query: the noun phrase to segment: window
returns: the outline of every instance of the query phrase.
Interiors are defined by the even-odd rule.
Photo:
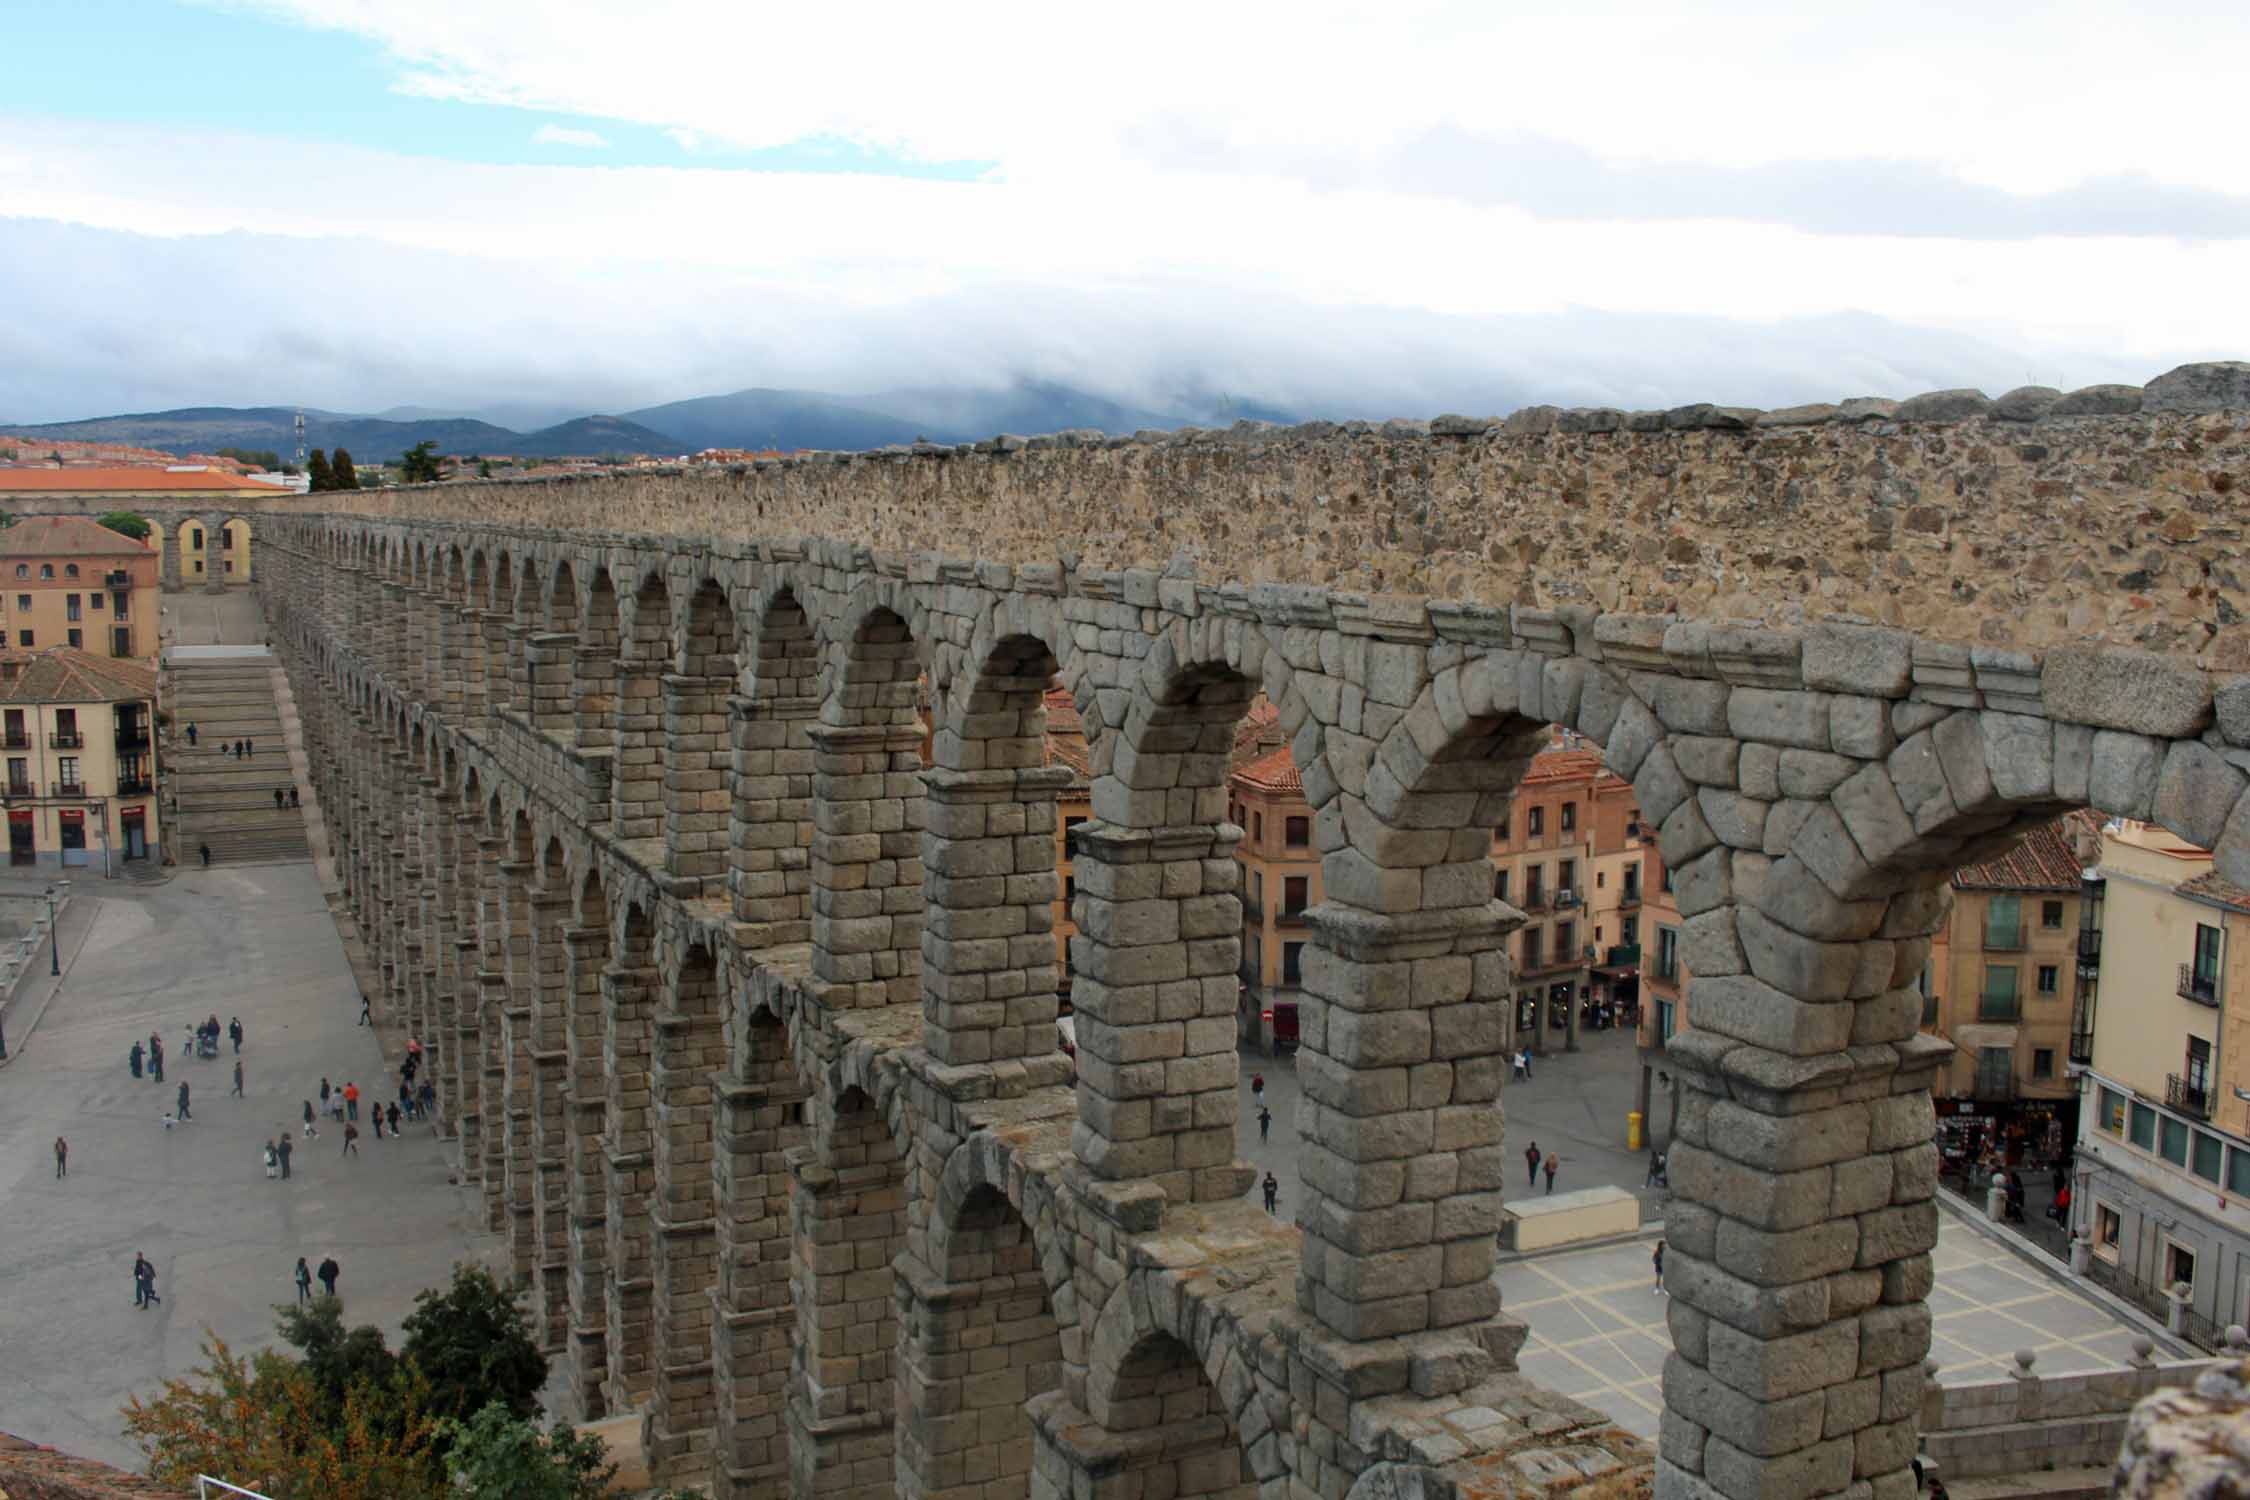
[[[2104,1088],[2100,1090],[2098,1128],[2115,1135],[2122,1135],[2124,1130],[2126,1098],[2123,1094],[2115,1090]]]
[[[1606,871],[1602,870],[1597,870],[1595,886],[1596,884],[1596,889],[1606,889]]]
[[[1509,871],[1504,868],[1496,868],[1494,879],[1494,898],[1504,902],[1508,899],[1509,889]]]
[[[1660,882],[1660,889],[1666,893],[1672,893],[1674,889],[1674,877],[1672,869],[1668,865],[1663,867]]]
[[[204,547],[203,534],[201,528],[190,528],[189,535],[189,545],[191,549],[200,550]]]
[[[2228,1152],[2226,1188],[2229,1192],[2235,1194],[2250,1193],[2250,1151],[2234,1148]]]
[[[2217,1003],[2221,952],[2221,929],[2198,923],[2189,985],[2190,997],[2208,1003]]]
[[[1620,944],[1627,947],[1638,947],[1638,916],[1628,916],[1622,919],[1620,931]]]
[[[1510,819],[1504,818],[1494,827],[1494,834],[1495,842],[1505,844],[1510,839]]]
[[[80,566],[74,563],[72,564],[67,564],[65,570],[65,577],[73,579],[80,577]]]
[[[2048,900],[2042,902],[2041,917],[2041,927],[2046,930],[2059,930],[2064,924],[2064,902],[2057,900]]]
[[[1933,1027],[1937,1025],[1939,1018],[1940,997],[1935,994],[1924,993],[1920,1026]]]
[[[1263,834],[1262,825],[1262,813],[1253,812],[1251,816],[1252,836],[1254,841],[1262,841]]]
[[[57,761],[59,784],[66,789],[74,789],[82,787],[78,758],[73,756],[61,756]]]
[[[104,607],[106,596],[98,591],[88,596],[88,603],[90,608],[96,611],[101,611]]]
[[[1559,890],[1569,890],[1575,892],[1577,885],[1575,860],[1566,860],[1557,862],[1557,886]]]
[[[16,607],[21,611],[30,611],[33,604],[32,596],[28,594],[17,594],[16,599]]]
[[[2184,1166],[2186,1162],[2189,1130],[2185,1122],[2167,1115],[2161,1118],[2160,1125],[2158,1153],[2162,1158],[2176,1166]]]
[[[1576,803],[1567,801],[1560,805],[1559,827],[1560,831],[1567,833],[1575,830],[1576,820]]]
[[[1565,921],[1556,924],[1554,952],[1557,962],[1569,962],[1577,956],[1575,922]]]
[[[2121,1217],[2116,1210],[2097,1204],[2095,1211],[2095,1253],[2112,1262],[2118,1259],[2121,1230]]]
[[[2039,965],[2037,975],[2037,985],[2039,994],[2051,996],[2058,992],[2058,968],[2054,965]]]
[[[134,655],[132,644],[132,635],[130,627],[114,627],[111,632],[111,653],[113,657],[124,658]]]
[[[1673,1002],[1666,1000],[1659,1000],[1657,1004],[1659,1040],[1668,1043],[1675,1033],[1675,1014],[1676,1008]]]
[[[1527,837],[1539,837],[1543,834],[1544,808],[1534,807],[1527,810]]]
[[[1310,839],[1309,826],[1309,817],[1291,816],[1285,819],[1285,846],[1291,848],[1303,848],[1309,846]]]
[[[1299,918],[1308,904],[1309,877],[1299,876],[1290,876],[1284,878],[1284,917]]]
[[[1542,934],[1539,928],[1526,928],[1522,935],[1522,966],[1527,972],[1543,968],[1542,949]]]
[[[2050,1048],[2038,1048],[2033,1051],[2032,1077],[2036,1080],[2048,1080],[2054,1077],[2054,1051]]]
[[[1292,986],[1301,985],[1301,955],[1305,945],[1301,941],[1283,944],[1282,984]]]
[[[1977,1053],[1974,1082],[1975,1095],[1980,1098],[2004,1098],[2013,1086],[2013,1050],[2005,1047],[1980,1047]]]
[[[2184,1283],[2192,1290],[2195,1281],[2196,1257],[2193,1251],[2174,1242],[2166,1241],[2166,1287]]]
[[[1984,945],[1987,949],[2009,951],[2022,947],[2020,897],[2012,893],[1999,893],[1988,897]]]
[[[129,612],[129,594],[124,591],[119,591],[114,596],[114,614],[116,619],[120,621],[127,619]],[[1075,821],[1085,821],[1081,818]]]
[[[30,795],[31,785],[28,758],[11,757],[8,762],[9,784],[11,792],[16,795]]]
[[[2011,1022],[2019,1017],[2019,1007],[2016,987],[2017,973],[2015,967],[2007,965],[1988,965],[1984,987],[1980,994],[1978,1017],[1983,1022]]]
[[[66,597],[66,620],[74,622],[79,621],[82,616],[82,596],[77,593],[68,593]]]
[[[202,574],[204,571],[204,562],[200,559],[194,560],[193,571],[197,574]]]
[[[19,579],[27,579],[30,575],[29,565],[19,563],[15,570],[15,576]],[[21,596],[27,600],[29,596]]]
[[[18,631],[19,646],[26,648],[34,647],[34,631],[27,629]]]
[[[1677,980],[1679,969],[1677,952],[1678,930],[1668,926],[1660,926],[1657,931],[1657,949],[1656,974],[1658,978],[1666,980]]]
[[[2156,1113],[2153,1108],[2138,1101],[2131,1103],[2129,1136],[2131,1143],[2142,1150],[2151,1151],[2155,1150],[2156,1124]]]
[[[2223,1144],[2217,1136],[2199,1130],[2194,1136],[2190,1168],[2195,1175],[2213,1183],[2220,1182],[2223,1156]]]
[[[55,576],[54,565],[50,564],[41,564],[40,575],[43,580],[52,580]]]
[[[81,629],[72,628],[67,631],[67,645],[72,648],[81,648],[83,644],[83,633]]]
[[[1526,891],[1527,905],[1532,908],[1538,908],[1544,904],[1545,894],[1545,867],[1540,865],[1526,866]]]
[[[2191,1036],[2188,1040],[2184,1069],[2184,1083],[2197,1097],[2208,1098],[2210,1080],[2211,1041]]]
[[[1640,900],[1640,879],[1638,866],[1629,866],[1623,873],[1621,889],[1621,903],[1626,904],[1634,904]]]

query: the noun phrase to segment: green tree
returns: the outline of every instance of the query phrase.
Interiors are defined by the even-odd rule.
[[[487,459],[479,459],[477,469],[478,477],[488,479],[492,477],[493,473],[491,462]]]
[[[468,1423],[448,1419],[439,1428],[447,1450],[447,1468],[455,1488],[481,1500],[600,1500],[618,1466],[607,1461],[607,1446],[598,1436],[578,1434],[569,1424],[557,1423],[544,1436],[533,1423],[496,1400],[482,1407]]]
[[[442,475],[434,440],[423,440],[402,454],[400,460],[402,483],[436,482]]]
[[[99,516],[97,524],[125,536],[138,540],[146,540],[152,532],[151,522],[138,514],[126,511],[113,511]]]
[[[331,461],[331,488],[335,490],[357,490],[360,486],[348,450],[338,446],[334,451]]]
[[[334,488],[332,471],[327,458],[323,450],[316,448],[310,451],[307,462],[307,471],[310,477],[309,491],[314,493],[325,492]]]
[[[415,1310],[405,1318],[403,1355],[414,1363],[430,1386],[429,1409],[437,1416],[458,1421],[495,1402],[521,1418],[537,1411],[537,1396],[547,1377],[548,1361],[534,1337],[530,1318],[520,1301],[521,1293],[506,1290],[481,1266],[457,1262],[448,1288],[424,1291],[417,1296]]]
[[[339,1299],[323,1295],[306,1304],[287,1304],[276,1307],[277,1329],[283,1341],[300,1352],[300,1363],[326,1401],[331,1421],[341,1419],[350,1389],[360,1381],[385,1386],[397,1373],[398,1359],[387,1347],[381,1330],[369,1324],[345,1329]]]

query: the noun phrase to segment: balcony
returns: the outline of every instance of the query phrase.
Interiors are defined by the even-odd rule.
[[[2093,1035],[2091,1031],[2083,1031],[2073,1030],[2070,1035],[2068,1047],[2068,1056],[2071,1063],[2079,1065],[2090,1065],[2093,1060]]]
[[[1577,908],[1581,903],[1579,895],[1573,888],[1557,889],[1553,899],[1553,908],[1558,911]]]
[[[121,796],[136,795],[149,795],[153,793],[153,782],[144,774],[120,775],[116,785],[116,794]]]
[[[1618,906],[1621,911],[1628,911],[1638,908],[1642,903],[1642,894],[1639,884],[1628,884],[1621,890],[1618,901]]]
[[[2101,957],[2102,933],[2099,929],[2080,929],[2077,938],[2077,962],[2082,968],[2098,966]]]
[[[84,745],[84,738],[81,732],[74,730],[58,730],[50,733],[49,742],[51,748],[60,749],[81,749]]]
[[[2024,947],[2024,929],[2020,923],[2010,924],[1997,924],[1987,923],[1983,930],[1983,950],[1989,952],[2008,952],[2021,951]]]
[[[4,735],[5,748],[19,750],[31,748],[31,738],[27,732],[22,730],[7,730]]]
[[[2177,992],[2180,997],[2196,1003],[2216,1008],[2221,1004],[2218,976],[2214,974],[2197,973],[2194,963],[2181,963],[2178,970],[2179,976]]]
[[[105,575],[104,584],[111,589],[129,589],[131,585],[131,576],[129,571],[120,570],[110,572]]]
[[[1978,1009],[1977,1018],[1979,1022],[2011,1024],[2021,1020],[2020,995],[2013,993],[2003,994],[1980,994],[1978,998]]]
[[[2196,1080],[2168,1074],[2166,1089],[2166,1105],[2172,1109],[2203,1119],[2210,1119],[2215,1102],[2207,1080]]]
[[[151,742],[148,728],[144,725],[118,728],[115,735],[115,746],[121,752],[136,751],[145,751]]]
[[[57,781],[50,784],[50,796],[65,799],[84,799],[88,790],[82,781]]]
[[[1291,907],[1285,905],[1276,916],[1280,924],[1300,926],[1304,925],[1306,906]]]
[[[1520,909],[1528,913],[1545,912],[1549,907],[1549,895],[1543,888],[1535,887],[1527,890]]]
[[[2004,1075],[1988,1075],[1980,1072],[1973,1078],[1971,1095],[1975,1100],[1989,1102],[2005,1102],[2017,1097],[2017,1083],[2012,1073]]]
[[[34,798],[36,794],[36,786],[29,781],[11,780],[5,784],[5,797],[10,801]]]

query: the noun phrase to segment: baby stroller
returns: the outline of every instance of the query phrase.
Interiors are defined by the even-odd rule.
[[[219,1036],[207,1030],[201,1030],[196,1035],[195,1053],[197,1057],[207,1059],[216,1058],[219,1054]]]

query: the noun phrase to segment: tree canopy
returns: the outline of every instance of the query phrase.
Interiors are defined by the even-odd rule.
[[[136,540],[147,540],[152,530],[151,523],[144,517],[130,511],[113,511],[101,515],[96,522],[101,526]]]
[[[331,488],[335,490],[358,490],[360,486],[351,457],[346,449],[339,447],[334,450],[330,461],[331,477]]]
[[[403,483],[436,482],[441,476],[441,468],[434,440],[425,439],[401,454],[400,462]]]
[[[431,1410],[440,1417],[465,1420],[495,1401],[520,1418],[536,1413],[538,1393],[547,1378],[548,1361],[533,1335],[531,1320],[517,1293],[504,1289],[483,1266],[456,1264],[450,1284],[442,1290],[423,1290],[404,1322],[404,1356],[415,1363],[430,1383]]]
[[[309,491],[315,493],[329,491],[333,486],[332,474],[325,451],[315,448],[310,451],[307,461],[307,471],[310,480]]]

